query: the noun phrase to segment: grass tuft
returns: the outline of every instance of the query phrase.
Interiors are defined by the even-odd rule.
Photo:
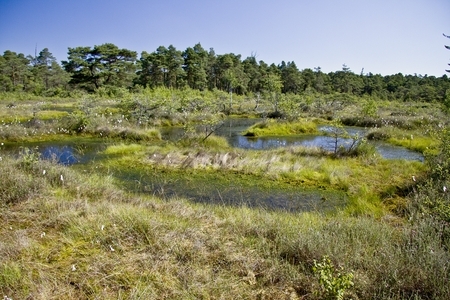
[[[250,128],[243,132],[243,136],[279,136],[297,134],[311,134],[317,132],[317,124],[311,121],[303,120],[295,122],[283,122],[272,120],[265,120],[250,127]]]

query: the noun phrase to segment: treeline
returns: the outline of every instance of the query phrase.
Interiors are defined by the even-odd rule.
[[[137,52],[118,48],[115,44],[107,43],[100,46],[68,48],[68,58],[59,64],[47,48],[32,56],[27,56],[7,50],[0,58],[0,92],[28,92],[43,96],[64,96],[73,91],[83,90],[92,93],[101,90],[113,95],[119,89],[127,89],[131,91],[138,91],[143,88],[165,87],[179,89],[187,87],[198,90],[219,90],[241,94],[265,95],[279,93],[303,94],[308,93],[328,94],[336,92],[362,96],[366,95],[386,100],[450,102],[450,79],[445,75],[441,77],[399,74],[384,76],[378,74],[366,73],[355,74],[345,63],[340,71],[325,73],[319,68],[299,70],[294,62],[282,62],[278,65],[266,63],[251,56],[244,59],[239,55],[231,53],[217,55],[211,47],[208,52],[199,43],[182,51],[178,50],[173,46],[161,46],[151,53],[143,51],[138,59]]]

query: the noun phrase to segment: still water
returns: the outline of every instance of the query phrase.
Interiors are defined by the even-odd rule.
[[[334,137],[325,135],[330,131],[332,127],[328,126],[318,126],[321,133],[314,135],[283,136],[281,137],[250,137],[242,136],[242,132],[252,125],[261,120],[258,119],[229,119],[224,122],[224,125],[217,130],[217,135],[226,137],[231,146],[239,148],[260,150],[280,147],[297,146],[322,148],[328,151],[333,151],[335,146],[335,141]],[[375,147],[379,154],[386,159],[399,159],[423,161],[424,159],[423,154],[409,150],[403,147],[395,146],[379,141],[370,141]],[[368,129],[359,127],[344,127],[345,131],[351,136],[357,135],[364,138]],[[347,147],[352,144],[353,139],[338,138],[338,144]],[[178,131],[178,135],[183,133]],[[170,134],[166,135],[170,138]]]
[[[269,189],[260,186],[256,183],[245,186],[228,181],[194,178],[190,175],[180,176],[175,179],[168,174],[154,170],[152,174],[144,174],[128,170],[127,172],[116,171],[114,175],[123,182],[124,187],[132,191],[153,194],[163,198],[180,197],[193,201],[224,205],[243,205],[268,209],[280,209],[290,211],[302,211],[315,210],[324,211],[344,205],[347,199],[345,194],[334,193],[318,190],[304,190],[300,188],[295,190]],[[323,134],[303,136],[265,137],[244,137],[241,133],[250,126],[261,120],[255,119],[229,119],[216,131],[217,135],[226,137],[231,146],[246,149],[256,149],[260,150],[291,146],[319,147],[330,151],[334,150],[334,138],[324,134],[331,128],[324,126],[320,128]],[[36,148],[43,158],[52,160],[65,165],[82,164],[91,163],[102,159],[102,151],[109,145],[101,139],[97,140],[80,140],[68,143],[67,141],[42,143],[25,146],[29,148]],[[423,155],[404,148],[392,146],[381,142],[373,143],[378,151],[385,159],[402,159],[423,161]],[[176,140],[183,136],[184,132],[182,128],[161,129],[163,139]],[[364,137],[366,128],[347,127],[347,132],[352,135],[357,134]],[[2,151],[16,152],[21,149],[16,145],[15,147],[2,147]],[[339,139],[338,144],[344,146],[348,145],[353,141],[349,139]]]

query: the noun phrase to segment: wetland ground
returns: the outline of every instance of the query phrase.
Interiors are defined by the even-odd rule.
[[[447,114],[434,103],[380,102],[376,117],[360,117],[358,102],[330,103],[335,113],[331,121],[323,104],[305,103],[309,109],[283,119],[257,125],[265,130],[265,136],[276,136],[290,128],[310,128],[311,123],[335,126],[373,124],[364,138],[381,141],[422,153],[425,161],[388,159],[377,154],[376,148],[362,140],[361,148],[330,150],[293,145],[264,150],[234,148],[226,137],[211,133],[225,117],[214,105],[187,113],[176,109],[176,100],[169,104],[152,97],[128,99],[74,99],[2,100],[0,114],[1,219],[0,236],[0,290],[5,297],[44,299],[93,299],[97,298],[132,299],[214,299],[229,298],[252,299],[336,299],[340,294],[346,299],[448,299],[450,274],[448,194],[450,158]],[[42,159],[42,153],[27,145],[19,155],[10,155],[7,147],[59,141],[64,153],[64,142],[97,139],[105,143],[94,161],[65,165]],[[330,209],[297,207],[303,191],[319,192],[315,201],[332,205],[334,197],[340,201]],[[233,112],[242,117],[261,117],[250,100],[236,97]],[[292,195],[289,209],[276,209],[285,204],[271,194],[271,205],[257,206],[269,191],[279,191]],[[208,201],[193,201],[168,188],[173,182],[187,190],[200,190]],[[165,140],[161,127],[183,126],[184,133],[175,140]],[[79,154],[90,151],[87,141],[77,148]],[[241,191],[244,187],[254,191],[247,199]],[[132,177],[132,189],[123,179]],[[162,104],[153,110],[153,101]],[[214,204],[208,202],[215,193]]]

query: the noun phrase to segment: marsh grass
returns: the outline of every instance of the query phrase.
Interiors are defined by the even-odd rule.
[[[145,129],[129,127],[120,127],[112,128],[105,126],[99,126],[89,133],[102,138],[119,139],[133,141],[137,142],[140,141],[144,142],[161,140],[162,138],[161,134],[159,130],[155,128]]]
[[[414,136],[414,134],[410,134],[409,136],[404,135],[396,137],[392,137],[387,140],[390,143],[395,145],[404,147],[411,150],[426,154],[429,153],[436,153],[438,143],[436,139],[431,137],[421,136]]]
[[[354,157],[334,158],[320,150],[295,147],[265,151],[249,151],[230,149],[222,138],[211,136],[204,140],[199,136],[174,144],[159,141],[151,122],[186,122],[185,114],[195,112],[192,120],[224,110],[219,103],[227,94],[199,93],[197,97],[186,97],[171,90],[145,90],[138,101],[146,109],[157,108],[152,121],[142,119],[145,114],[125,115],[121,101],[86,95],[57,120],[23,125],[34,109],[25,99],[13,99],[17,114],[0,128],[1,138],[7,140],[66,135],[98,135],[102,132],[151,137],[122,142],[108,148],[105,153],[113,158],[100,166],[71,168],[58,165],[26,151],[17,159],[0,152],[0,294],[15,299],[272,299],[317,299],[323,287],[313,271],[314,263],[328,257],[333,265],[346,274],[353,274],[354,287],[345,290],[344,299],[449,299],[450,262],[448,224],[448,196],[442,188],[448,183],[446,158],[436,157],[439,168],[417,162],[387,161],[368,153]],[[156,165],[168,173],[176,171],[188,174],[223,173],[231,179],[257,183],[285,184],[348,193],[348,206],[332,214],[315,212],[297,213],[220,205],[195,204],[183,199],[130,194],[117,187],[118,183],[108,170],[113,167],[147,170]],[[333,116],[333,110],[342,104],[309,103],[311,111]],[[251,110],[244,97],[236,97],[229,113]],[[430,168],[439,179],[420,186],[411,177],[426,179]],[[411,113],[424,113],[427,108],[411,107]],[[377,114],[384,118],[386,108],[380,104]],[[56,110],[47,103],[42,103],[41,110]],[[124,102],[137,103],[126,92]],[[129,112],[148,113],[138,106]],[[346,105],[357,107],[355,99],[350,99]],[[434,126],[435,121],[430,117],[426,122]],[[156,141],[144,145],[137,141]],[[394,131],[390,136],[398,139]]]
[[[294,122],[287,122],[271,120],[265,120],[252,126],[243,133],[244,136],[280,136],[296,134],[310,134],[317,133],[317,125],[314,121],[302,120]]]
[[[36,113],[34,117],[44,121],[49,120],[59,119],[68,115],[69,113],[65,111],[49,110],[45,110],[47,111],[40,111]]]
[[[127,170],[130,166],[134,166],[134,170],[144,173],[151,172],[156,168],[168,174],[172,173],[176,177],[179,172],[185,172],[204,173],[207,178],[210,172],[218,171],[231,181],[237,176],[263,184],[278,185],[295,189],[296,187],[310,189],[318,189],[340,193],[345,192],[351,199],[346,209],[350,215],[363,215],[380,216],[387,211],[401,209],[395,205],[404,206],[403,201],[406,192],[411,190],[412,176],[418,177],[426,172],[427,166],[419,162],[398,160],[386,160],[374,155],[365,155],[353,157],[337,158],[329,154],[325,154],[319,149],[309,149],[301,147],[294,147],[254,151],[223,147],[221,143],[218,151],[214,145],[202,145],[191,140],[186,146],[183,141],[178,144],[166,143],[155,144],[146,147],[142,146],[122,144],[108,147],[104,153],[113,155],[114,159],[104,163],[104,168],[111,168],[115,170]],[[223,142],[223,137],[218,139]]]
[[[131,299],[160,299],[237,298],[290,299],[294,298],[317,299],[321,287],[313,271],[314,263],[327,255],[335,267],[353,275],[354,286],[345,291],[344,297],[356,299],[446,299],[450,296],[447,286],[449,278],[449,253],[443,248],[439,237],[432,234],[433,228],[425,223],[412,226],[405,221],[393,222],[367,216],[351,217],[344,213],[326,216],[314,212],[294,214],[242,207],[214,206],[195,204],[176,198],[165,200],[139,195],[130,195],[119,190],[109,176],[79,173],[69,168],[38,160],[23,164],[22,160],[6,158],[0,162],[2,182],[7,178],[27,177],[42,178],[39,192],[23,184],[25,197],[18,201],[1,204],[0,251],[0,292],[9,298],[60,299],[124,298]],[[59,179],[63,173],[64,183]]]
[[[346,104],[342,109],[335,112],[335,118],[340,118],[344,125],[351,126],[360,126],[365,127],[380,128],[388,126],[399,128],[403,130],[419,130],[428,126],[438,126],[442,121],[446,119],[445,113],[437,103],[407,102],[403,103],[395,101],[383,101],[378,98],[377,105],[378,108],[376,114],[364,114],[365,105],[356,105],[356,102]]]

